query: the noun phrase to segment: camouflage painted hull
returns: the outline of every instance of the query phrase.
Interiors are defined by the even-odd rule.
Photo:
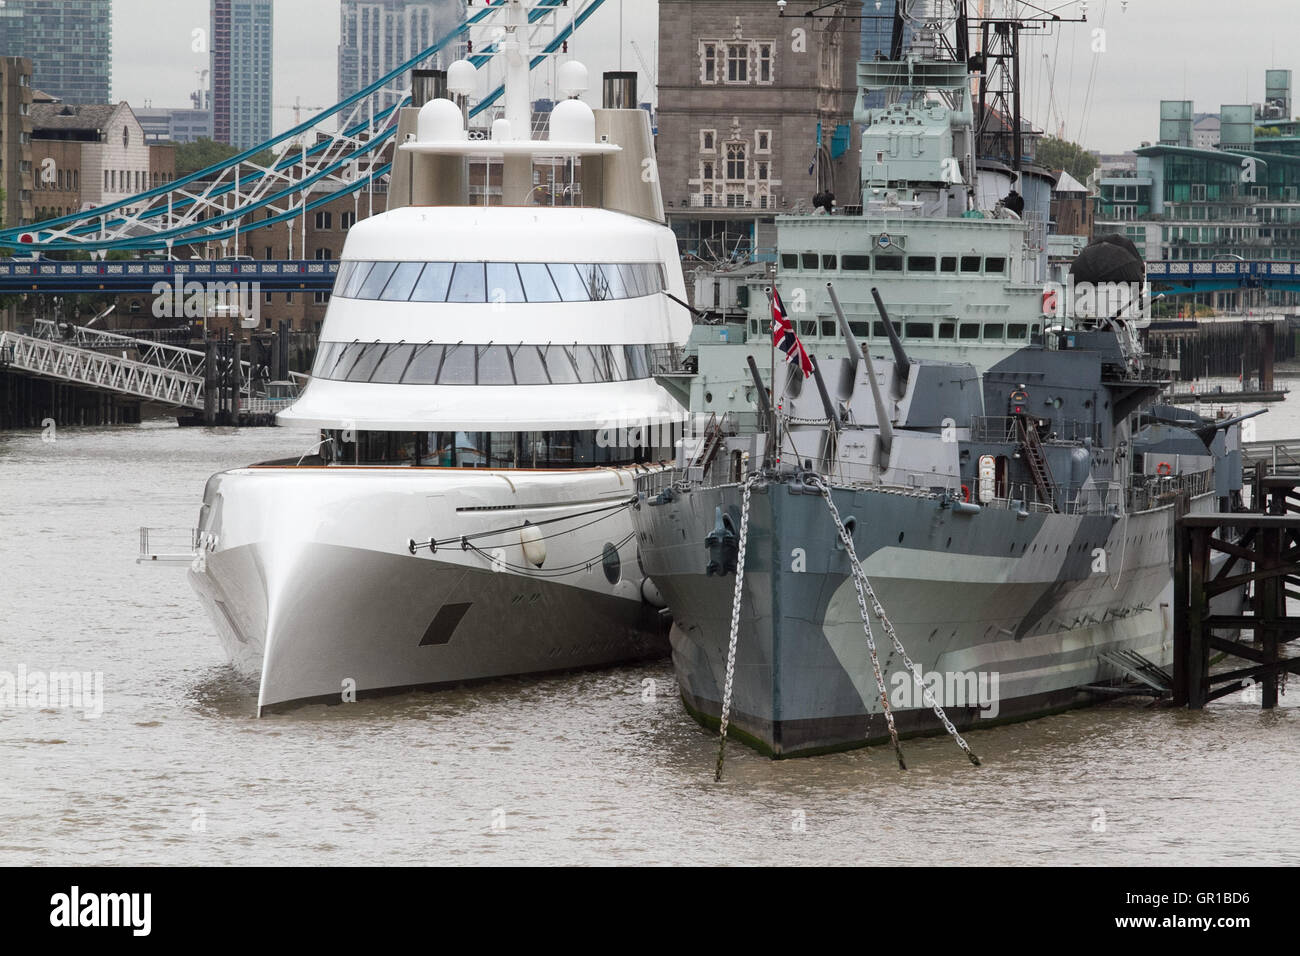
[[[1171,663],[1173,504],[1123,517],[1026,512],[988,506],[976,514],[958,513],[931,497],[879,490],[835,489],[834,499],[847,525],[851,516],[858,558],[908,654],[932,684],[956,726],[971,727],[1036,716],[1094,700],[1082,687],[1120,675],[1099,656],[1106,651],[1132,650],[1162,666]],[[846,749],[888,738],[847,556],[822,497],[788,484],[754,487],[730,722],[740,740],[776,757]],[[674,611],[673,659],[684,702],[701,723],[716,725],[721,710],[735,577],[706,576],[704,540],[721,506],[740,527],[741,490],[733,485],[688,491],[663,504],[645,500],[635,514],[644,566]],[[942,730],[873,614],[872,627],[892,709],[901,733],[923,734]],[[1193,511],[1212,510],[1212,495],[1192,499]]]

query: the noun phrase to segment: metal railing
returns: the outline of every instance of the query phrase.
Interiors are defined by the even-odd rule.
[[[203,409],[203,377],[185,371],[62,343],[3,331],[0,335],[0,349],[10,349],[12,356],[11,367],[42,377],[133,396],[162,404],[195,409]]]
[[[1039,437],[1043,444],[1079,444],[1089,439],[1095,444],[1100,445],[1100,424],[1074,420],[1059,421],[1049,418],[1047,427],[1039,432]],[[1018,419],[1013,416],[977,416],[972,419],[971,430],[971,440],[977,442],[1018,444],[1021,439],[1017,426]]]
[[[201,551],[210,551],[216,542],[196,528],[189,529],[146,527],[139,528],[139,550],[136,563],[190,564]]]

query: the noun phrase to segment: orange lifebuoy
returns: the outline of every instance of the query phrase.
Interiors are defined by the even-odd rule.
[[[1162,477],[1171,475],[1172,470],[1170,464],[1167,462],[1161,461],[1157,467],[1157,474]]]
[[[961,484],[961,489],[963,500],[964,502],[969,503],[971,499],[970,496],[970,491],[967,485]]]

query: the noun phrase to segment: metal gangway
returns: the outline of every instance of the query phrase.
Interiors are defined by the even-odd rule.
[[[168,406],[203,411],[208,354],[198,350],[87,327],[38,319],[29,335],[11,331],[0,332],[0,365],[34,376],[130,396]],[[238,378],[241,406],[274,412],[273,404],[252,394],[251,364],[241,360]],[[310,376],[291,372],[290,379],[302,387]]]

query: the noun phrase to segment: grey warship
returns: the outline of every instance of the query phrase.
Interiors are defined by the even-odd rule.
[[[889,85],[894,95],[887,108],[865,114],[861,214],[777,218],[779,248],[830,243],[857,275],[821,276],[813,377],[764,361],[781,329],[781,308],[762,326],[751,316],[741,342],[703,326],[683,369],[668,379],[709,423],[701,436],[680,444],[677,468],[639,479],[634,519],[643,567],[671,607],[673,660],[684,705],[705,726],[728,720],[733,735],[772,757],[816,754],[911,735],[1029,718],[1096,701],[1094,688],[1137,666],[1157,672],[1172,660],[1172,527],[1176,514],[1240,508],[1240,419],[1210,420],[1158,402],[1168,379],[1146,362],[1137,329],[1149,313],[1142,260],[1123,240],[1096,241],[1075,260],[1065,301],[1050,300],[1021,277],[1008,277],[996,313],[998,329],[1020,329],[1021,339],[964,356],[960,344],[977,341],[988,310],[955,309],[932,335],[911,338],[881,295],[914,303],[913,288],[947,281],[941,296],[954,303],[990,296],[987,266],[967,278],[903,273],[898,242],[905,232],[909,254],[924,251],[920,272],[993,243],[1000,265],[1025,263],[1024,225],[1014,209],[979,210],[967,63],[941,54],[934,20],[917,24],[918,42],[891,61],[859,64],[860,86]],[[769,277],[777,285],[810,282],[805,269]],[[867,321],[861,286],[871,286],[876,321]],[[722,410],[704,399],[725,389],[731,404]],[[836,294],[837,284],[852,288],[847,316]],[[923,4],[899,3],[900,19]]]

